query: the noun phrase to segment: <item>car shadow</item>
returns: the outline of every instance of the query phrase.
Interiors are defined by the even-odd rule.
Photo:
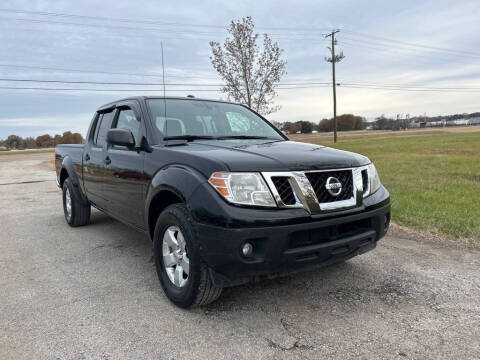
[[[370,296],[369,293],[375,292],[375,277],[368,262],[357,260],[360,258],[353,258],[346,262],[324,267],[312,268],[272,279],[263,279],[258,282],[241,285],[224,289],[221,297],[213,303],[203,308],[209,312],[220,312],[253,308],[267,312],[289,305],[316,308],[322,303],[333,301],[349,306],[349,298],[364,298]],[[150,240],[146,235],[131,228],[101,212],[93,211],[90,223],[86,228],[97,228],[93,231],[99,234],[104,241],[96,247],[102,248],[106,247],[117,250],[121,249],[123,258],[130,260],[123,266],[133,266],[138,271],[141,266],[141,272],[135,272],[133,268],[131,273],[138,277],[134,283],[141,284],[147,282],[150,290],[167,300],[158,281],[153,259],[152,244]],[[402,294],[394,285],[387,285],[396,294]],[[364,284],[359,283],[360,279],[364,279]]]

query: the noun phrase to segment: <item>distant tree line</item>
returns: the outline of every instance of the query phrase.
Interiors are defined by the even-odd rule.
[[[35,138],[31,137],[22,138],[22,137],[15,135],[9,135],[4,141],[0,140],[0,147],[8,149],[29,149],[46,148],[53,147],[59,144],[80,144],[84,143],[84,139],[80,133],[73,133],[69,131],[65,131],[62,135],[57,134],[52,137],[51,135],[47,134],[41,135]]]
[[[295,122],[286,122],[284,123],[274,122],[274,125],[285,133],[291,134],[299,132],[304,133],[312,133],[312,131],[325,132],[329,132],[333,131],[334,124],[333,123],[333,119],[323,119],[318,123],[300,120]],[[364,130],[367,126],[367,122],[365,118],[349,114],[345,114],[343,115],[337,116],[337,129],[341,131]]]
[[[388,118],[383,115],[382,115],[378,117],[370,124],[373,130],[404,130],[408,128],[410,124],[411,119],[398,119]]]
[[[374,121],[368,122],[364,117],[347,114],[337,116],[337,129],[341,131],[362,130],[366,129],[379,130],[403,130],[412,127],[412,123],[419,122],[426,122],[459,120],[464,119],[472,119],[480,117],[480,112],[468,113],[438,116],[432,117],[422,116],[418,116],[407,118],[402,118],[398,115],[396,119],[383,115],[376,117]],[[294,122],[272,122],[276,127],[287,134],[302,133],[312,133],[313,131],[324,132],[333,132],[333,118],[329,119],[323,119],[318,123],[302,120]]]
[[[418,115],[420,116],[412,117],[409,119],[412,121],[428,121],[426,122],[435,121],[445,121],[456,120],[465,119],[476,118],[480,117],[480,112],[476,112],[472,113],[464,113],[460,114],[444,115],[430,117],[426,116]]]

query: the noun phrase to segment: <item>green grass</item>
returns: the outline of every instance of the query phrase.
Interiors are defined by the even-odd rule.
[[[439,133],[407,135],[403,136],[369,136],[356,139],[348,138],[337,143],[334,147],[363,154],[367,156],[375,163],[383,183],[391,193],[392,207],[392,218],[398,223],[416,229],[436,232],[453,239],[466,238],[480,246],[480,132],[460,133]],[[309,142],[332,146],[321,139],[309,139]]]

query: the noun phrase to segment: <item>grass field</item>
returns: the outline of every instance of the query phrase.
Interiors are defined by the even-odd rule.
[[[456,239],[468,239],[480,246],[480,127],[475,127],[468,131],[463,130],[415,131],[379,133],[371,132],[364,136],[358,133],[339,133],[339,143],[333,145],[330,135],[291,136],[292,140],[302,141],[330,146],[345,150],[357,152],[366,155],[375,163],[383,183],[391,193],[392,205],[392,218],[398,223],[415,229],[431,231]]]

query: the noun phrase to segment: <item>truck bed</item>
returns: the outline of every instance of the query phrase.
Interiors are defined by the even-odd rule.
[[[57,177],[59,177],[62,167],[62,163],[65,157],[70,157],[75,168],[77,172],[77,175],[80,179],[82,176],[82,161],[84,150],[84,144],[61,144],[56,146],[55,151],[55,166],[57,174]]]

